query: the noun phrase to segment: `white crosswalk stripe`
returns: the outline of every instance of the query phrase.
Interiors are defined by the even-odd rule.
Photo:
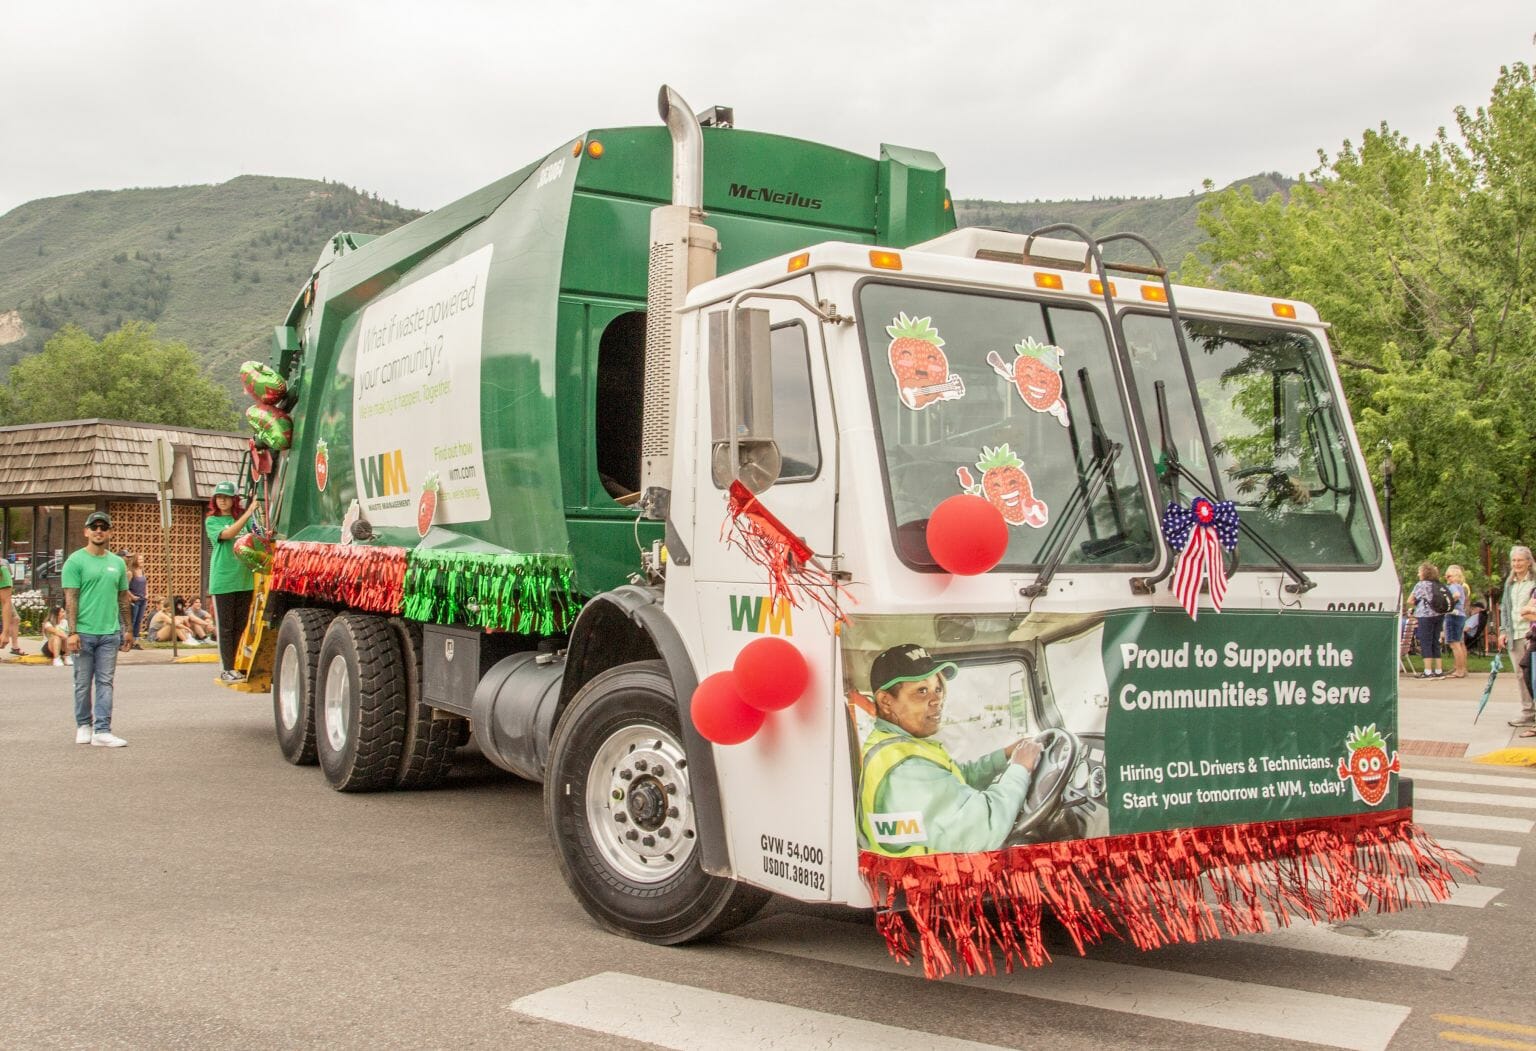
[[[1531,791],[1536,791],[1536,777],[1525,778],[1509,776],[1463,773],[1458,771],[1442,770],[1415,769],[1404,774],[1416,783],[1423,781],[1492,787],[1522,788]]]
[[[1385,1048],[1410,1011],[1409,1007],[1144,967],[1057,956],[1050,965],[1019,975],[980,976],[948,979],[969,987],[1247,1033],[1311,1042],[1330,1047],[1375,1051]],[[751,948],[896,975],[911,980],[924,980],[921,968],[906,967],[893,960],[867,928],[852,925],[819,923],[804,917],[775,916],[742,929],[730,939]]]
[[[1454,888],[1449,898],[1438,904],[1474,908],[1484,908],[1502,892],[1502,888],[1489,886],[1482,884],[1463,884]]]
[[[1529,834],[1536,824],[1531,820],[1470,813],[1428,810],[1415,807],[1413,811],[1414,821],[1425,826],[1446,827]]]
[[[836,1048],[860,1051],[889,1051],[893,1049],[938,1049],[942,1051],[997,1051],[996,1046],[897,1028],[889,1025],[619,973],[607,972],[526,996],[509,1005],[509,1009],[521,1014],[680,1051],[717,1051],[722,1048],[762,1051]]]
[[[1362,924],[1318,925],[1293,921],[1289,927],[1276,926],[1264,935],[1243,935],[1227,939],[1267,948],[1279,948],[1445,971],[1453,969],[1466,953],[1468,940],[1465,936],[1413,930],[1377,930]]]
[[[1453,840],[1435,837],[1436,841],[1441,845],[1461,852],[1483,865],[1496,866],[1516,866],[1521,852],[1520,847],[1479,842]]]
[[[1502,793],[1487,793],[1427,788],[1415,786],[1415,801],[1421,799],[1436,802],[1450,802],[1483,806],[1514,808],[1536,808],[1536,796],[1519,796]]]

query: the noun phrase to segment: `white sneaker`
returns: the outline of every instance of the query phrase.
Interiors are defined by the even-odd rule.
[[[52,662],[53,666],[64,666],[63,660],[59,658],[54,658]]]
[[[75,742],[77,744],[91,744],[93,735],[92,727],[88,725],[77,727]]]
[[[106,733],[96,733],[92,735],[91,742],[92,746],[115,748],[125,747],[129,742],[108,732]]]
[[[67,666],[74,666],[73,656],[66,656],[64,659],[64,664]]]

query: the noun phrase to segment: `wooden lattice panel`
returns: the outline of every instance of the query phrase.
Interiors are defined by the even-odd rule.
[[[145,502],[111,502],[108,508],[113,520],[113,550],[126,549],[140,555],[148,581],[152,609],[157,598],[165,596],[164,552],[158,504]],[[172,506],[172,528],[170,532],[170,554],[172,593],[188,599],[201,593],[203,573],[202,565],[204,508],[198,505],[176,504]]]

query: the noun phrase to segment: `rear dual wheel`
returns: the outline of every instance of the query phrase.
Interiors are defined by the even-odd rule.
[[[346,792],[375,791],[395,786],[406,732],[406,674],[400,644],[390,624],[381,617],[347,613],[337,616],[330,624],[320,650],[316,696],[316,751],[321,768],[332,788]]]
[[[334,615],[329,610],[301,608],[290,610],[285,614],[278,633],[272,683],[275,728],[280,751],[286,760],[296,765],[313,765],[317,761],[315,727],[315,688],[321,648],[327,628]]]

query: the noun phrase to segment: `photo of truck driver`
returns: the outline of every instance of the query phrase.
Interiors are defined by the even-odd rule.
[[[889,856],[998,850],[1016,823],[1042,749],[1033,738],[1024,738],[968,762],[956,762],[941,742],[932,739],[941,726],[947,688],[959,669],[953,662],[935,660],[922,645],[907,643],[886,649],[875,658],[869,678],[877,717],[862,746],[859,802],[861,848]]]

